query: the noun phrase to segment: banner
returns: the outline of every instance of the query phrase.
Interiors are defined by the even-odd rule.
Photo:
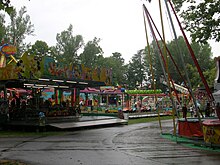
[[[68,80],[85,80],[96,81],[105,82],[107,86],[108,85],[111,85],[112,81],[112,73],[111,69],[102,68],[98,68],[92,69],[80,64],[71,64],[57,63],[53,58],[49,57],[41,57],[33,55],[29,55],[28,53],[24,53],[20,59],[16,62],[14,61],[7,65],[3,68],[0,68],[0,80],[21,79],[34,79],[45,78],[49,79]]]
[[[211,126],[203,125],[204,141],[210,143],[216,144],[220,144],[220,126]]]

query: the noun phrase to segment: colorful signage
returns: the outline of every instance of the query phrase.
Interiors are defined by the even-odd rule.
[[[204,141],[206,142],[216,144],[220,144],[220,120],[216,119],[208,119],[204,121],[203,120],[203,125]]]
[[[216,127],[212,126],[203,126],[204,140],[205,142],[210,143],[216,144],[220,144],[220,126],[214,126]]]
[[[94,81],[105,82],[106,85],[110,85],[112,81],[112,73],[111,69],[102,68],[98,68],[92,69],[79,64],[70,64],[72,65],[61,63],[56,63],[54,59],[50,57],[41,57],[33,55],[29,55],[28,53],[24,53],[21,58],[21,59],[17,61],[17,63],[14,61],[3,68],[0,68],[0,80],[19,79],[35,79],[44,78],[48,79],[65,80],[89,80]]]
[[[115,90],[115,87],[113,86],[101,86],[100,89],[101,91],[108,90]]]
[[[13,55],[17,52],[17,51],[16,47],[10,44],[3,44],[5,45],[1,46],[1,53],[5,54],[6,56]]]

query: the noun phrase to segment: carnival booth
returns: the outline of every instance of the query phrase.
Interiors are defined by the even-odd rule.
[[[88,87],[82,90],[80,90],[80,107],[81,111],[86,113],[87,112],[97,112],[99,111],[98,106],[99,108],[99,104],[98,100],[100,91],[99,88],[92,88]]]
[[[158,103],[159,102],[157,101],[166,96],[166,95],[162,93],[162,90],[159,89],[155,90],[126,90],[126,92],[125,92],[128,96],[127,103],[128,101],[127,106],[128,104],[129,108],[127,108],[128,113],[129,112],[151,112],[155,111],[157,107],[156,102]]]
[[[202,117],[198,119],[195,107],[192,102],[192,100],[187,101],[187,98],[184,102],[187,106],[187,113],[191,113],[191,117],[181,118],[178,119],[178,135],[183,137],[192,138],[203,138],[203,135],[202,122],[205,120],[202,111],[204,109],[204,105],[207,101],[208,99],[206,96],[205,90],[198,89],[194,91],[194,95],[196,99],[197,107],[200,111],[199,110],[199,115]],[[188,106],[191,106],[191,111],[190,108],[190,107]]]
[[[84,90],[80,90],[80,100],[83,105],[82,108],[84,112],[107,113],[117,113],[119,108],[123,109],[124,105],[123,106],[124,100],[123,102],[124,97],[124,93],[123,90],[119,89],[118,87],[108,86],[102,86],[99,88],[85,88]]]
[[[184,119],[186,118],[182,118],[178,120],[178,135],[183,137],[194,138],[203,138],[203,135],[202,126],[198,119],[199,118],[192,118]]]
[[[204,140],[206,143],[219,144],[220,144],[220,120],[213,119],[211,120],[206,120],[203,122],[203,126]]]
[[[73,64],[69,65],[61,63],[57,63],[53,58],[47,56],[41,57],[36,55],[25,53],[22,56],[19,60],[12,59],[7,59],[15,53],[15,47],[8,45],[4,45],[1,50],[0,80],[1,96],[1,105],[2,107],[4,102],[8,103],[3,105],[8,107],[8,112],[6,112],[1,109],[1,113],[9,114],[8,122],[21,121],[28,123],[33,122],[34,124],[38,124],[39,118],[41,116],[45,117],[46,123],[51,118],[69,116],[75,116],[79,111],[79,94],[81,90],[87,87],[97,87],[111,84],[111,78],[112,74],[110,69],[101,68],[91,69],[84,66],[85,65]],[[21,92],[22,91],[27,94],[26,98],[20,96]],[[11,92],[13,88],[15,92]],[[15,94],[7,94],[9,93],[17,93]]]
[[[215,102],[215,110],[213,113],[215,114],[216,118],[211,118],[204,120],[202,124],[203,124],[203,128],[204,138],[205,143],[207,143],[213,145],[219,145],[220,143],[220,69],[220,57],[215,57],[216,65],[217,72],[214,84],[214,88],[215,92],[214,91],[213,95]]]
[[[124,90],[120,88],[116,87],[108,86],[104,86],[100,87],[101,94],[100,96],[101,96],[100,100],[100,104],[102,108],[102,110],[105,110],[105,112],[110,113],[117,113],[119,109],[123,109],[124,105]]]

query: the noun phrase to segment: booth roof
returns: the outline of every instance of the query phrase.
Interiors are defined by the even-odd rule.
[[[79,91],[82,93],[100,93],[100,90],[99,89],[87,87],[88,88],[86,88],[82,90]]]
[[[92,81],[76,80],[76,83],[67,83],[66,81],[62,82],[54,82],[50,80],[51,81],[43,81],[35,80],[22,79],[18,80],[0,80],[0,86],[5,86],[7,88],[26,88],[24,84],[34,84],[47,85],[64,86],[68,86],[70,88],[78,88],[83,89],[87,87],[94,87],[105,86],[106,84],[104,82]]]
[[[115,90],[111,89],[102,90],[95,88],[88,88],[90,87],[83,89],[85,90],[80,90],[81,93],[90,93],[105,94],[122,94],[121,90],[119,89],[113,89]]]

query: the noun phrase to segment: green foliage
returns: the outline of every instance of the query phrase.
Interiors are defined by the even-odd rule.
[[[1,14],[0,15],[0,41],[4,41],[5,39],[6,30],[5,23],[5,16]]]
[[[128,125],[133,124],[143,123],[155,121],[159,121],[159,118],[157,117],[151,117],[149,118],[145,118],[131,119],[128,120]],[[160,116],[160,120],[167,120],[172,119],[172,116]]]
[[[55,54],[54,51],[55,51],[54,47],[49,47],[46,42],[38,40],[32,45],[31,45],[29,49],[28,50],[29,53],[32,54],[33,54],[40,57],[47,56],[52,57],[56,60]]]
[[[212,67],[211,67],[206,71],[204,73],[204,77],[205,77],[208,84],[210,88],[214,86],[214,81],[216,77],[216,73],[217,71],[213,60],[213,64]]]
[[[11,14],[14,10],[15,9],[11,6],[10,1],[11,0],[0,0],[0,10],[2,10],[9,14]]]
[[[154,75],[154,77],[156,88],[161,89],[164,91],[166,90],[166,87],[161,83],[160,82],[160,78],[163,74],[164,76],[163,69],[163,61],[159,52],[156,42],[153,41],[151,44],[149,49],[150,49],[152,57],[152,63]],[[148,78],[152,85],[152,75],[150,70],[148,70],[148,72],[149,78]],[[146,66],[150,66],[149,60],[146,60]],[[163,46],[162,42],[159,41],[159,46],[160,44],[162,49],[163,49],[162,44]],[[162,65],[161,63],[162,61]]]
[[[177,42],[180,49],[180,53],[177,48],[176,41],[172,41],[167,43],[168,51],[169,49],[170,54],[168,52],[168,61],[166,62],[168,65],[168,70],[172,80],[173,78],[174,82],[180,85],[184,82],[184,78],[186,81],[186,74],[183,67],[186,66],[188,74],[191,84],[193,88],[197,88],[199,86],[203,86],[200,76],[192,58],[190,54],[183,38],[184,37],[178,37]],[[214,61],[212,58],[211,48],[209,44],[200,44],[196,42],[192,42],[191,45],[201,69],[203,72],[207,80],[210,87],[213,86],[214,81],[214,77],[209,75],[213,75],[213,72],[215,72],[215,68]],[[155,47],[155,42],[152,42],[150,46],[151,52],[152,50],[153,63],[155,74],[156,84],[156,88],[161,88],[164,92],[166,89],[166,87],[160,83],[159,84],[161,75],[164,75],[162,67],[164,67],[164,71],[165,70],[165,66],[161,56],[157,49],[158,49],[156,45]],[[159,40],[160,49],[163,50],[163,44]],[[181,60],[180,55],[182,55],[184,61]],[[171,60],[170,53],[173,59],[174,60]],[[161,66],[160,60],[162,61],[162,65]],[[179,72],[181,73],[182,77],[180,76]],[[175,68],[178,67],[179,71]],[[176,65],[176,67],[173,62],[174,61]],[[149,65],[148,62],[147,60],[147,65]],[[148,76],[150,73],[149,71]]]
[[[56,58],[57,56],[58,61],[60,61],[64,63],[77,63],[78,61],[78,52],[82,47],[84,44],[83,37],[80,35],[73,36],[73,26],[70,24],[67,30],[62,31],[62,32],[57,34],[56,38],[57,42],[54,52],[56,53]]]
[[[190,80],[192,85],[193,89],[195,89],[199,87],[203,86],[201,79],[199,76],[197,69],[194,65],[188,64],[186,65],[189,77]]]
[[[126,74],[125,76],[126,71],[126,67],[124,61],[124,59],[123,59],[121,54],[117,52],[113,53],[111,53],[113,54],[109,57],[104,58],[104,61],[101,62],[103,62],[102,66],[107,68],[111,68],[112,69],[113,83],[112,85],[115,86],[120,85],[124,87],[126,83],[125,84],[126,80]]]
[[[81,63],[90,68],[94,68],[99,66],[99,59],[102,58],[103,58],[103,53],[102,49],[99,45],[100,39],[99,39],[95,37],[93,40],[94,41],[88,41],[84,48],[83,53],[81,53],[79,58],[80,58]]]
[[[203,1],[189,0],[173,0],[173,1],[176,6],[177,11],[181,11],[181,16],[184,20],[183,22],[185,26],[185,29],[191,33],[191,35],[192,41],[196,41],[202,43],[207,43],[208,39],[213,39],[217,41],[220,41],[220,16],[219,18],[220,12],[219,8],[220,4],[220,0],[207,0]]]
[[[126,74],[127,80],[127,84],[129,89],[139,88],[143,88],[145,85],[146,80],[147,82],[147,73],[148,75],[146,64],[146,55],[144,49],[137,51],[137,54],[133,55],[131,60],[127,66],[127,70]]]
[[[41,56],[45,55],[49,50],[49,48],[46,42],[37,40],[35,43],[35,44],[32,45],[30,50],[28,51],[34,54],[37,54]]]
[[[16,57],[18,58],[25,50],[26,52],[26,43],[24,43],[24,41],[27,35],[33,35],[34,31],[34,26],[31,22],[30,20],[30,16],[27,13],[26,7],[22,7],[18,13],[14,10],[14,11],[10,13],[10,21],[11,21],[7,27],[6,28],[6,32],[4,36],[5,39],[9,41],[9,43],[16,45],[17,49],[17,53]]]

